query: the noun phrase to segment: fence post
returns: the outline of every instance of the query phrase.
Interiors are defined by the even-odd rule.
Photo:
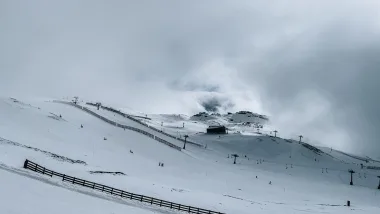
[[[44,166],[42,174],[46,174],[45,173],[46,168]]]
[[[64,181],[66,176],[67,175],[63,174],[63,180],[61,181]]]
[[[73,183],[74,184],[76,178],[74,176],[72,184]]]
[[[92,188],[94,189],[95,187],[95,183],[94,183]],[[104,189],[104,186],[103,187]]]
[[[102,192],[104,192],[104,184],[102,187]]]
[[[160,208],[162,205],[162,199],[160,202]]]
[[[38,164],[35,164],[35,168],[34,171],[37,171],[37,168]]]
[[[27,165],[29,161],[28,160],[27,158],[24,163],[24,168],[27,168]]]
[[[153,204],[153,198],[151,198],[151,204]]]
[[[172,209],[172,205],[173,203],[171,201],[170,205],[170,209]]]
[[[143,198],[142,194],[141,197],[140,201],[142,202]]]
[[[111,191],[111,195],[113,195],[114,188],[112,188]]]

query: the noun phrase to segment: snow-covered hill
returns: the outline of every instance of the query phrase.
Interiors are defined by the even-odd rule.
[[[35,99],[22,101],[3,97],[0,101],[0,161],[4,167],[31,174],[20,168],[26,158],[57,171],[96,182],[114,186],[128,191],[189,205],[233,214],[270,213],[379,213],[380,192],[377,188],[379,171],[366,169],[367,165],[380,166],[377,161],[360,158],[327,148],[318,148],[308,144],[274,137],[265,132],[265,123],[258,116],[253,119],[246,114],[220,115],[213,115],[211,120],[199,120],[183,115],[136,115],[136,112],[125,112],[135,115],[137,119],[157,129],[182,138],[186,134],[190,135],[189,140],[202,144],[203,148],[191,144],[187,145],[185,150],[178,151],[138,133],[113,126],[81,110],[68,105]],[[103,109],[99,110],[82,102],[78,103],[115,122],[143,129],[172,143],[182,147],[183,142],[169,137],[127,118]],[[37,186],[24,191],[37,192],[45,183],[29,182],[19,174],[4,172],[0,169],[2,183],[13,181],[22,185]],[[227,135],[208,135],[204,133],[210,123],[217,122],[235,131]],[[48,198],[40,197],[34,200],[45,200],[54,204],[55,197],[67,197],[61,190],[52,190]],[[106,204],[102,213],[126,213],[119,204],[114,206]],[[94,174],[89,171],[115,171],[122,172],[126,175]],[[5,213],[11,211],[22,213],[17,207],[0,206],[0,211]],[[66,203],[90,203],[91,199],[80,197]],[[350,186],[348,169],[355,169],[354,186]],[[169,211],[158,209],[150,210],[145,208],[141,213],[159,212],[164,214]],[[258,135],[256,126],[249,126],[246,122],[253,124],[264,124]],[[238,154],[237,164],[233,164],[232,154]],[[347,200],[351,201],[353,207],[343,207]],[[33,205],[35,209],[32,213],[44,213]],[[159,167],[158,162],[163,162],[165,167]],[[13,186],[9,186],[16,191],[22,191]],[[140,210],[129,212],[140,213]]]
[[[156,207],[149,206],[129,201],[122,201],[117,198],[92,191],[55,180],[27,173],[20,170],[10,168],[0,164],[0,182],[2,185],[0,197],[1,204],[0,209],[2,213],[22,214],[29,213],[33,214],[42,213],[54,213],[58,214],[77,213],[89,213],[93,214],[114,213],[132,213],[137,214],[166,213],[175,213],[172,211],[161,210]]]

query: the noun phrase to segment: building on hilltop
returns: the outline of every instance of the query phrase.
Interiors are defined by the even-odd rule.
[[[224,126],[209,126],[207,129],[207,134],[227,134],[227,128]]]

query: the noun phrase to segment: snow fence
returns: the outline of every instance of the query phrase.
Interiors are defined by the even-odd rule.
[[[83,107],[74,103],[66,101],[62,101],[54,100],[53,102],[66,104],[69,105],[73,106],[82,110],[106,122],[117,127],[118,127],[134,131],[144,135],[155,140],[168,146],[179,151],[181,151],[181,147],[178,146],[171,143],[152,134],[146,131],[130,126],[123,125],[115,122],[104,117],[96,113],[85,107]]]
[[[141,121],[134,118],[134,116],[129,115],[122,112],[113,108],[104,106],[100,106],[102,109],[107,110],[120,115],[133,121],[149,128],[153,130],[169,137],[180,141],[185,142],[185,140],[181,138],[179,138],[168,133],[162,131],[158,129],[148,125],[145,123],[141,122]],[[186,143],[187,143],[200,147],[204,147],[203,145],[187,140],[186,139]],[[93,103],[88,102],[85,104],[93,106],[97,106],[97,105]],[[144,118],[143,116],[142,118]]]
[[[150,203],[150,204],[177,210],[190,213],[199,214],[225,214],[218,212],[204,209],[180,204],[155,198],[133,193],[128,192],[115,188],[85,180],[74,177],[47,169],[44,167],[26,159],[23,167],[32,171],[52,177],[54,176],[62,178],[62,181],[71,183],[77,185],[103,192],[126,199],[134,200],[146,203]]]

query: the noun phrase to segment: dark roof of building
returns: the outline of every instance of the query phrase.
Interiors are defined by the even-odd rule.
[[[215,128],[227,128],[224,126],[220,126],[212,125],[214,126],[209,126],[209,128],[212,128],[210,129]]]

